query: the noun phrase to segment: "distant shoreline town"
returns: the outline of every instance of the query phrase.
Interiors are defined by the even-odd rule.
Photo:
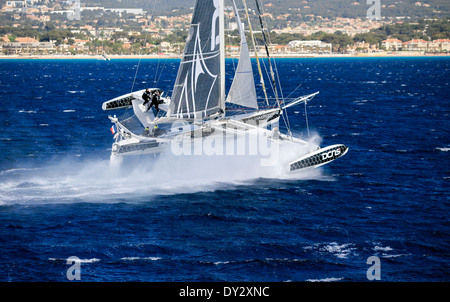
[[[364,54],[365,53],[355,54],[302,54],[280,55],[273,55],[272,58],[282,59],[289,58],[371,58],[394,57],[450,57],[450,54],[440,53],[403,52],[396,52],[388,53],[384,53]],[[52,59],[79,59],[100,60],[105,61],[104,56],[100,55],[0,55],[0,60],[17,59],[37,59],[41,60]],[[107,60],[116,59],[181,59],[181,56],[171,55],[163,55],[112,55],[107,57]],[[235,58],[235,56],[227,56],[227,58]],[[251,58],[255,58],[254,54]],[[263,56],[262,53],[260,58]]]
[[[180,58],[187,36],[192,13],[187,12],[171,15],[154,15],[137,8],[119,8],[89,7],[76,1],[36,0],[23,0],[19,1],[7,1],[0,11],[0,58],[93,58],[101,56],[128,58],[135,56],[154,58]],[[267,11],[263,14],[264,20],[275,28],[270,33],[269,51],[273,57],[382,56],[406,56],[445,55],[450,54],[450,19],[427,19],[406,21],[403,17],[375,20],[370,20],[366,17],[353,19],[337,17],[332,19],[314,15],[299,16],[300,8],[292,9],[289,13],[276,15],[269,12],[273,3],[266,3]],[[227,23],[226,53],[228,57],[238,56],[240,49],[236,23],[231,21]],[[261,32],[255,32],[257,53],[265,54]],[[227,10],[226,14],[233,20],[233,10]],[[301,1],[303,8],[308,8],[308,1]],[[425,5],[417,1],[416,6],[425,8]],[[351,5],[361,5],[357,1]]]

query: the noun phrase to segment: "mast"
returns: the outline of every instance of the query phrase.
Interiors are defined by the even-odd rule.
[[[219,12],[219,22],[220,50],[220,99],[219,106],[225,113],[225,29],[224,22],[225,24],[224,7],[224,0],[219,0],[220,11]]]
[[[266,90],[262,72],[256,47],[255,39],[254,39],[252,27],[250,20],[250,17],[249,17],[247,5],[245,0],[243,0],[243,2],[245,9],[246,16],[248,23],[251,37],[255,52],[255,56],[257,64],[258,70],[260,77],[261,82],[265,96],[267,106],[269,106],[269,103]]]

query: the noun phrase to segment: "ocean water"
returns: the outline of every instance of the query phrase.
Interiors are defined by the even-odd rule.
[[[4,60],[0,61],[0,281],[67,281],[68,258],[74,256],[81,259],[80,281],[257,281],[264,282],[367,281],[368,257],[375,256],[380,259],[380,281],[449,281],[450,247],[449,237],[450,127],[450,57],[424,58],[362,58],[278,59],[277,65],[285,98],[321,91],[308,105],[308,119],[312,136],[324,146],[341,143],[351,147],[347,155],[322,168],[289,178],[228,159],[214,161],[197,158],[173,163],[151,158],[119,171],[110,169],[109,160],[113,139],[109,129],[111,125],[101,105],[104,101],[131,91],[156,86],[171,91],[179,60],[110,60]],[[303,105],[287,110],[292,131],[305,137],[307,133]],[[232,81],[228,73],[227,86]]]

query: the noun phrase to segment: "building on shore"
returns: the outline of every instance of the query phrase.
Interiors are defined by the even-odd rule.
[[[382,47],[387,51],[396,51],[401,50],[403,46],[403,42],[401,40],[394,38],[390,38],[383,41],[382,42]]]
[[[450,52],[450,39],[438,39],[433,41],[437,46],[438,51],[443,52]]]
[[[318,40],[306,41],[295,40],[290,42],[289,41],[288,47],[290,48],[291,52],[304,53],[332,53],[332,44],[330,43],[326,43]]]
[[[40,53],[47,54],[55,49],[53,43],[54,42],[40,42],[33,38],[25,37],[26,38],[18,37],[13,42],[9,42],[3,43],[2,48],[2,53],[9,55],[14,55],[33,54]]]
[[[428,41],[422,40],[424,39],[415,39],[403,43],[403,50],[412,51],[427,51],[428,45]]]

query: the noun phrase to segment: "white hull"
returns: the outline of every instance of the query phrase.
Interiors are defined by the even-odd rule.
[[[131,156],[165,154],[168,153],[174,154],[179,151],[174,150],[182,150],[175,144],[184,143],[184,150],[201,150],[207,139],[211,139],[220,140],[227,137],[248,139],[247,135],[258,135],[259,139],[267,140],[270,144],[274,143],[280,145],[285,143],[291,145],[298,146],[298,150],[304,150],[305,153],[296,156],[290,159],[285,157],[293,155],[280,153],[278,156],[289,163],[285,168],[291,173],[295,173],[302,170],[312,168],[316,168],[331,162],[345,155],[348,151],[348,147],[341,145],[335,145],[324,148],[315,147],[315,151],[309,152],[305,150],[309,143],[301,139],[279,133],[277,128],[270,130],[247,123],[243,122],[236,118],[231,119],[211,121],[201,126],[191,125],[187,127],[172,129],[160,137],[149,137],[136,135],[129,132],[121,123],[116,123],[122,131],[117,140],[112,147],[112,155],[115,157],[126,157]],[[262,116],[267,116],[272,119],[274,111],[245,116],[245,120],[256,120]],[[203,155],[193,151],[183,155]],[[264,119],[262,122],[265,126],[269,123]],[[257,139],[253,142],[257,144]],[[196,149],[198,145],[201,149]],[[278,117],[273,120],[277,121]],[[256,153],[253,155],[260,155]]]

